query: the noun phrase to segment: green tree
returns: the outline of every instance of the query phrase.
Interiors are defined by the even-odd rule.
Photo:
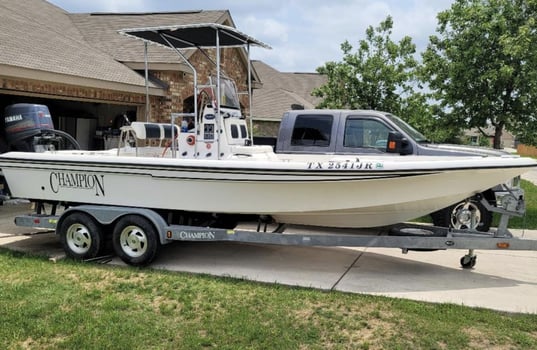
[[[324,66],[317,68],[318,72],[327,76],[327,83],[315,90],[312,94],[322,98],[322,102],[317,107],[322,108],[373,109],[399,113],[401,109],[402,99],[401,95],[412,90],[413,70],[418,65],[414,57],[416,50],[410,37],[406,36],[397,43],[390,39],[393,26],[393,19],[389,15],[377,28],[368,27],[366,31],[366,39],[359,41],[359,46],[356,52],[352,53],[353,47],[347,40],[342,44],[343,62],[327,62]]]
[[[537,102],[537,9],[537,0],[456,0],[451,8],[438,14],[438,36],[432,36],[427,49],[423,55],[423,77],[450,122],[470,128],[474,127],[481,128],[490,123],[495,127],[494,148],[500,148],[502,131],[504,128],[516,134],[523,130],[535,129],[534,125]]]
[[[415,58],[416,50],[411,38],[406,36],[397,43],[390,38],[393,26],[393,19],[389,16],[376,27],[369,26],[366,31],[366,38],[359,41],[358,49],[354,52],[351,44],[347,41],[342,44],[343,58],[342,62],[328,62],[317,70],[320,74],[324,74],[327,78],[327,83],[312,92],[323,100],[317,107],[322,108],[374,109],[397,114],[415,127],[431,140],[437,142],[454,141],[460,132],[459,128],[455,127],[439,117],[441,111],[437,106],[429,105],[427,95],[421,92],[416,77],[416,70],[418,63]]]
[[[433,104],[428,101],[428,95],[423,93],[413,93],[402,101],[401,115],[408,123],[415,127],[420,131],[431,141],[437,143],[460,143],[460,137],[462,133],[461,128],[456,125],[451,123],[449,119],[445,117],[445,113],[437,104]]]

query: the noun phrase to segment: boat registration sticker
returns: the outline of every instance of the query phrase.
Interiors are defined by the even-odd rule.
[[[316,170],[322,169],[323,170],[364,170],[383,169],[385,165],[381,162],[373,163],[375,162],[362,162],[358,160],[354,161],[347,160],[345,161],[339,161],[317,162],[307,162],[307,169]]]

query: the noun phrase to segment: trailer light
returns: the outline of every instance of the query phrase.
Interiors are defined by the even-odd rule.
[[[40,224],[40,219],[38,218],[34,218],[34,224]]]
[[[168,239],[172,239],[172,231],[168,231],[167,230],[166,235]]]
[[[502,249],[508,249],[510,245],[508,242],[498,242],[497,244],[497,248]]]

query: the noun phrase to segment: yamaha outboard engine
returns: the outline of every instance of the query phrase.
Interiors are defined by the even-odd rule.
[[[48,107],[44,105],[21,103],[7,106],[4,111],[4,118],[0,118],[0,153],[11,151],[32,152],[40,152],[64,149],[81,149],[78,143],[72,136],[65,132],[58,130],[54,130],[53,122]],[[10,197],[8,185],[4,181],[3,176],[0,176],[0,192],[0,205]]]
[[[48,107],[44,105],[34,104],[20,103],[12,105],[6,107],[4,113],[4,126],[5,138],[8,150],[30,152],[43,152],[48,150],[69,149],[80,149],[77,141],[68,134],[59,130],[54,130],[54,125]]]

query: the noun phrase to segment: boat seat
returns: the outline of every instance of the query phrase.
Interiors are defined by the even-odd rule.
[[[132,122],[130,126],[135,133],[137,138],[142,140],[149,139],[160,139],[160,140],[172,138],[172,124],[158,123]],[[174,125],[175,129],[175,138],[180,133],[179,129],[177,125]]]

